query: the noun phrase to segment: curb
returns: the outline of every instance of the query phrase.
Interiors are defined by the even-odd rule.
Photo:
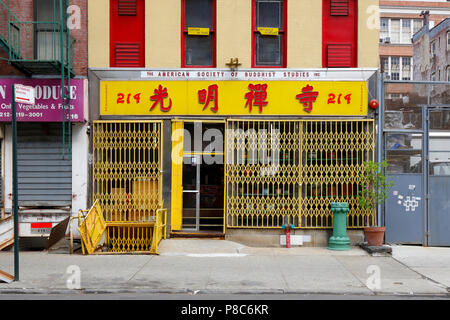
[[[125,288],[109,289],[52,289],[25,289],[6,289],[0,290],[0,294],[21,295],[25,294],[34,295],[85,295],[108,294],[167,294],[198,295],[196,296],[207,295],[281,295],[285,296],[296,295],[319,295],[344,296],[386,297],[390,296],[401,297],[433,297],[446,298],[450,299],[450,293],[418,293],[416,294],[412,293],[380,292],[341,292],[319,291],[290,290],[278,289],[250,290],[233,289],[225,290],[212,290],[172,289],[129,289]]]

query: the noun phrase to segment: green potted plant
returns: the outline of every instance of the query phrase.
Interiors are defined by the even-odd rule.
[[[383,204],[388,196],[388,191],[393,185],[393,181],[388,181],[384,173],[388,165],[387,159],[382,162],[377,162],[369,161],[364,163],[364,173],[360,175],[361,181],[361,189],[358,194],[358,201],[360,209],[369,210],[375,210],[378,204]],[[369,246],[380,246],[384,243],[385,226],[369,226],[369,225],[364,228],[364,232]]]

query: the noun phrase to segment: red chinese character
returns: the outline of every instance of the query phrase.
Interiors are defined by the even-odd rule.
[[[198,91],[199,103],[205,105],[203,109],[203,111],[208,108],[210,102],[214,100],[214,107],[211,108],[212,111],[216,113],[218,110],[218,85],[214,84],[216,85],[210,85],[207,92],[205,89],[201,90]]]
[[[262,113],[263,107],[267,105],[268,103],[269,102],[265,101],[267,98],[267,91],[268,85],[266,84],[259,84],[255,85],[251,84],[248,87],[250,91],[244,96],[247,100],[245,107],[249,106],[249,111],[251,114],[252,110],[252,106],[258,106],[259,108],[259,113]]]
[[[168,97],[167,88],[163,88],[160,84],[158,88],[154,90],[155,95],[150,98],[151,101],[155,101],[155,102],[150,109],[151,112],[156,106],[159,102],[161,111],[166,112],[170,111],[172,105],[172,101],[173,100],[169,99],[169,105],[168,107],[164,107],[164,99]]]
[[[302,89],[303,94],[299,94],[295,97],[303,104],[305,108],[303,109],[307,112],[311,112],[313,107],[313,104],[316,100],[319,94],[319,92],[315,91],[313,91],[313,87],[309,85],[308,85]]]

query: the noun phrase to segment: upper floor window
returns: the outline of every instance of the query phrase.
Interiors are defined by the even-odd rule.
[[[412,34],[411,36],[412,27],[411,20],[409,19],[402,19],[402,29],[401,42],[403,43],[407,43],[411,42],[411,40]]]
[[[412,80],[412,57],[386,56],[385,57],[381,57],[381,61],[383,72],[389,75],[391,80],[402,80],[407,81]]]
[[[423,24],[422,19],[416,19],[384,18],[380,18],[380,43],[407,44],[411,44],[411,39],[414,34],[420,30]]]
[[[391,19],[391,26],[390,35],[390,39],[392,43],[400,43],[401,35],[401,31],[400,24],[401,20],[399,19]]]
[[[413,35],[419,31],[422,28],[423,24],[423,20],[421,19],[414,19],[413,22],[413,31],[412,35]]]
[[[411,80],[412,69],[411,66],[411,58],[409,57],[402,57],[402,80]]]
[[[430,50],[431,58],[433,58],[436,54],[436,40],[434,41],[430,44]]]
[[[287,11],[286,0],[254,0],[253,5],[252,34],[253,32],[252,45],[252,67],[286,67],[286,21]]]
[[[182,44],[182,67],[216,67],[216,62],[215,48],[216,46],[216,0],[182,0]]]
[[[34,55],[37,59],[44,60],[56,60],[60,59],[60,31],[60,12],[59,1],[49,0],[34,0],[35,12],[35,21],[34,26],[30,25],[31,28],[25,26],[26,30],[26,36],[35,40],[35,50]],[[63,40],[65,46],[66,40],[67,24],[63,22],[64,33]],[[66,13],[63,9],[63,21],[66,21]],[[32,30],[34,30],[34,37],[27,33]],[[66,50],[64,50],[64,54],[66,57]]]
[[[381,18],[380,21],[380,39],[384,39],[389,38],[389,19],[385,18]]]
[[[391,57],[391,79],[394,80],[400,80],[400,57]]]
[[[447,49],[449,52],[450,48],[450,31],[448,32],[447,33]]]

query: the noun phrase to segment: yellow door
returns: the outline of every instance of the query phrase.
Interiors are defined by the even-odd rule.
[[[208,232],[223,232],[224,224],[224,176],[225,156],[223,151],[225,135],[225,121],[189,120],[173,120],[172,125],[172,158],[171,231]]]

